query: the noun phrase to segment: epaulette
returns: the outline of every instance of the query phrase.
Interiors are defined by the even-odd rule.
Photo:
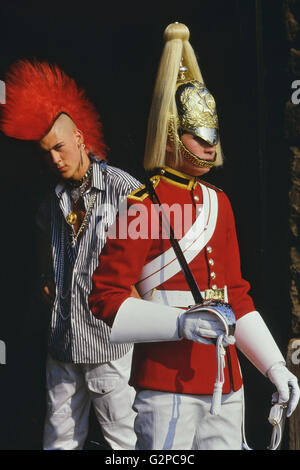
[[[142,185],[142,186],[135,190],[130,193],[127,197],[128,199],[139,200],[137,201],[142,201],[149,196],[149,193],[145,185]]]
[[[145,185],[142,185],[141,187],[137,189],[130,193],[127,197],[130,199],[139,200],[137,201],[142,201],[148,197],[149,196],[149,192]],[[153,188],[156,188],[160,181],[160,177],[159,175],[155,175],[150,178],[151,185],[152,183]]]
[[[210,188],[216,190],[214,191],[223,192],[223,190],[222,189],[215,186],[210,183],[207,182],[202,180],[199,180],[200,183]]]

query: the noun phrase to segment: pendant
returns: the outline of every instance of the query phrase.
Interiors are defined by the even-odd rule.
[[[75,204],[76,203],[77,203],[79,199],[81,196],[81,191],[80,187],[76,188],[75,188],[71,190],[71,197]]]
[[[77,242],[77,238],[76,240],[73,236],[72,239],[71,244],[72,248],[75,248]]]
[[[73,225],[75,224],[77,220],[77,216],[74,212],[70,212],[67,217],[66,219],[69,224]]]

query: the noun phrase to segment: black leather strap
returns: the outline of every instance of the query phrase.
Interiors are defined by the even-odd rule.
[[[179,244],[176,238],[172,227],[161,204],[156,192],[154,188],[148,178],[146,176],[146,186],[148,189],[150,197],[153,203],[157,202],[160,207],[163,218],[165,223],[169,230],[170,241],[176,255],[192,294],[196,305],[204,302],[201,292],[187,262]]]

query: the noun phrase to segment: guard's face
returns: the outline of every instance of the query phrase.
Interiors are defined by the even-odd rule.
[[[182,141],[187,148],[194,154],[198,157],[207,161],[214,161],[216,153],[216,145],[211,145],[202,139],[189,133],[184,133],[181,138]]]
[[[65,115],[61,115],[56,121],[49,132],[39,143],[48,164],[55,173],[64,179],[71,179],[78,180],[82,178],[88,165],[86,161],[86,156],[84,151],[84,162],[81,157],[80,146],[82,142],[82,135],[76,128],[72,120]]]
[[[182,142],[188,150],[201,159],[208,161],[214,161],[216,154],[216,145],[210,145],[202,139],[189,133],[184,133],[181,137]],[[210,171],[210,168],[200,167],[195,165],[190,161],[184,158],[184,155],[176,169],[192,176],[200,176]],[[174,161],[174,149],[173,145],[167,144],[167,164],[172,167],[172,161]]]

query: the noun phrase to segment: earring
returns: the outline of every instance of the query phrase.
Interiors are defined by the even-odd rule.
[[[84,144],[82,144],[80,148],[80,152],[81,162],[81,166],[83,166],[83,155],[82,151],[84,148]]]

